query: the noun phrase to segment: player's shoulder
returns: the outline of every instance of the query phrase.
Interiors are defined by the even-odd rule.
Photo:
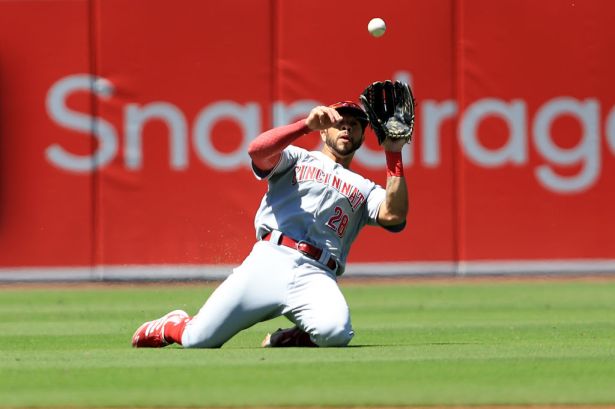
[[[293,145],[288,145],[284,150],[289,156],[301,158],[303,157],[307,157],[311,154],[310,153],[309,151],[303,148]]]
[[[345,169],[348,175],[348,179],[352,181],[354,185],[361,185],[365,187],[366,189],[371,190],[378,186],[375,182],[368,178],[360,174],[348,169]]]

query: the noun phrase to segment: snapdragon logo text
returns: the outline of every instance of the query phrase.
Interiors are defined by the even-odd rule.
[[[487,169],[507,166],[528,167],[531,148],[542,159],[542,163],[536,166],[533,173],[537,182],[546,189],[560,194],[575,194],[591,188],[601,176],[602,155],[600,103],[594,98],[578,99],[566,96],[559,96],[545,101],[531,117],[523,99],[504,100],[493,98],[485,98],[475,101],[459,114],[456,101],[421,100],[418,113],[420,152],[415,152],[414,145],[404,151],[405,162],[413,166],[419,165],[428,168],[436,168],[441,165],[442,127],[445,121],[458,120],[458,139],[461,152],[473,163]],[[123,121],[122,138],[118,129],[107,120],[70,109],[65,101],[74,93],[90,92],[103,101],[114,95],[114,85],[106,79],[85,74],[77,74],[62,78],[50,87],[46,101],[48,115],[57,125],[97,138],[97,149],[90,155],[75,155],[58,143],[50,145],[45,152],[47,160],[54,166],[70,172],[88,173],[107,166],[122,151],[125,170],[131,172],[140,171],[143,161],[143,128],[148,121],[156,120],[165,123],[169,131],[169,168],[175,172],[189,168],[189,148],[193,149],[198,159],[205,165],[219,171],[232,171],[251,166],[246,147],[264,128],[261,122],[263,107],[254,101],[242,104],[229,100],[218,101],[202,108],[190,125],[181,109],[170,102],[156,101],[145,104],[128,103],[123,108]],[[272,107],[272,126],[284,125],[307,115],[311,108],[321,103],[311,100],[301,100],[288,104],[276,101]],[[242,131],[242,141],[233,152],[218,151],[212,142],[212,129],[221,120],[233,120]],[[478,134],[480,123],[490,118],[496,118],[504,123],[508,132],[507,141],[496,149],[483,146]],[[552,131],[553,122],[564,116],[573,118],[579,125],[581,135],[575,146],[563,148],[556,143]],[[365,145],[357,153],[354,160],[371,169],[385,168],[384,154]],[[611,154],[615,154],[615,107],[606,116],[604,127],[606,144]],[[561,175],[554,167],[569,167],[576,170],[574,174]]]

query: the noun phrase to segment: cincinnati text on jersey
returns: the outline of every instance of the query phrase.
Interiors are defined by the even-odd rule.
[[[297,165],[295,168],[295,173],[292,182],[293,186],[298,182],[309,181],[313,181],[327,185],[332,187],[347,198],[353,211],[360,207],[365,201],[365,197],[356,186],[343,180],[339,177],[333,174],[316,167],[308,165]]]

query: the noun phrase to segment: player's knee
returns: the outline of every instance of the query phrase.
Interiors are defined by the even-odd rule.
[[[343,322],[329,322],[319,327],[312,336],[315,343],[320,347],[343,347],[348,345],[354,335],[350,322]]]

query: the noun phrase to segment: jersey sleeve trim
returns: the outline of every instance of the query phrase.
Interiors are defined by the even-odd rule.
[[[251,162],[251,166],[253,173],[258,180],[262,180],[267,179],[273,174],[282,161],[282,159],[283,153],[278,160],[278,161],[274,167],[268,171],[262,170],[255,165],[254,162]]]
[[[387,226],[381,225],[379,225],[388,231],[394,233],[398,233],[402,231],[403,231],[406,226],[406,221],[404,221],[404,222],[400,224]]]
[[[253,162],[251,163],[252,170],[255,176],[258,180],[268,180],[274,175],[278,173],[283,172],[295,163],[300,156],[308,153],[305,150],[292,145],[289,145],[282,151],[279,159],[275,166],[269,171],[264,171],[255,166]]]

